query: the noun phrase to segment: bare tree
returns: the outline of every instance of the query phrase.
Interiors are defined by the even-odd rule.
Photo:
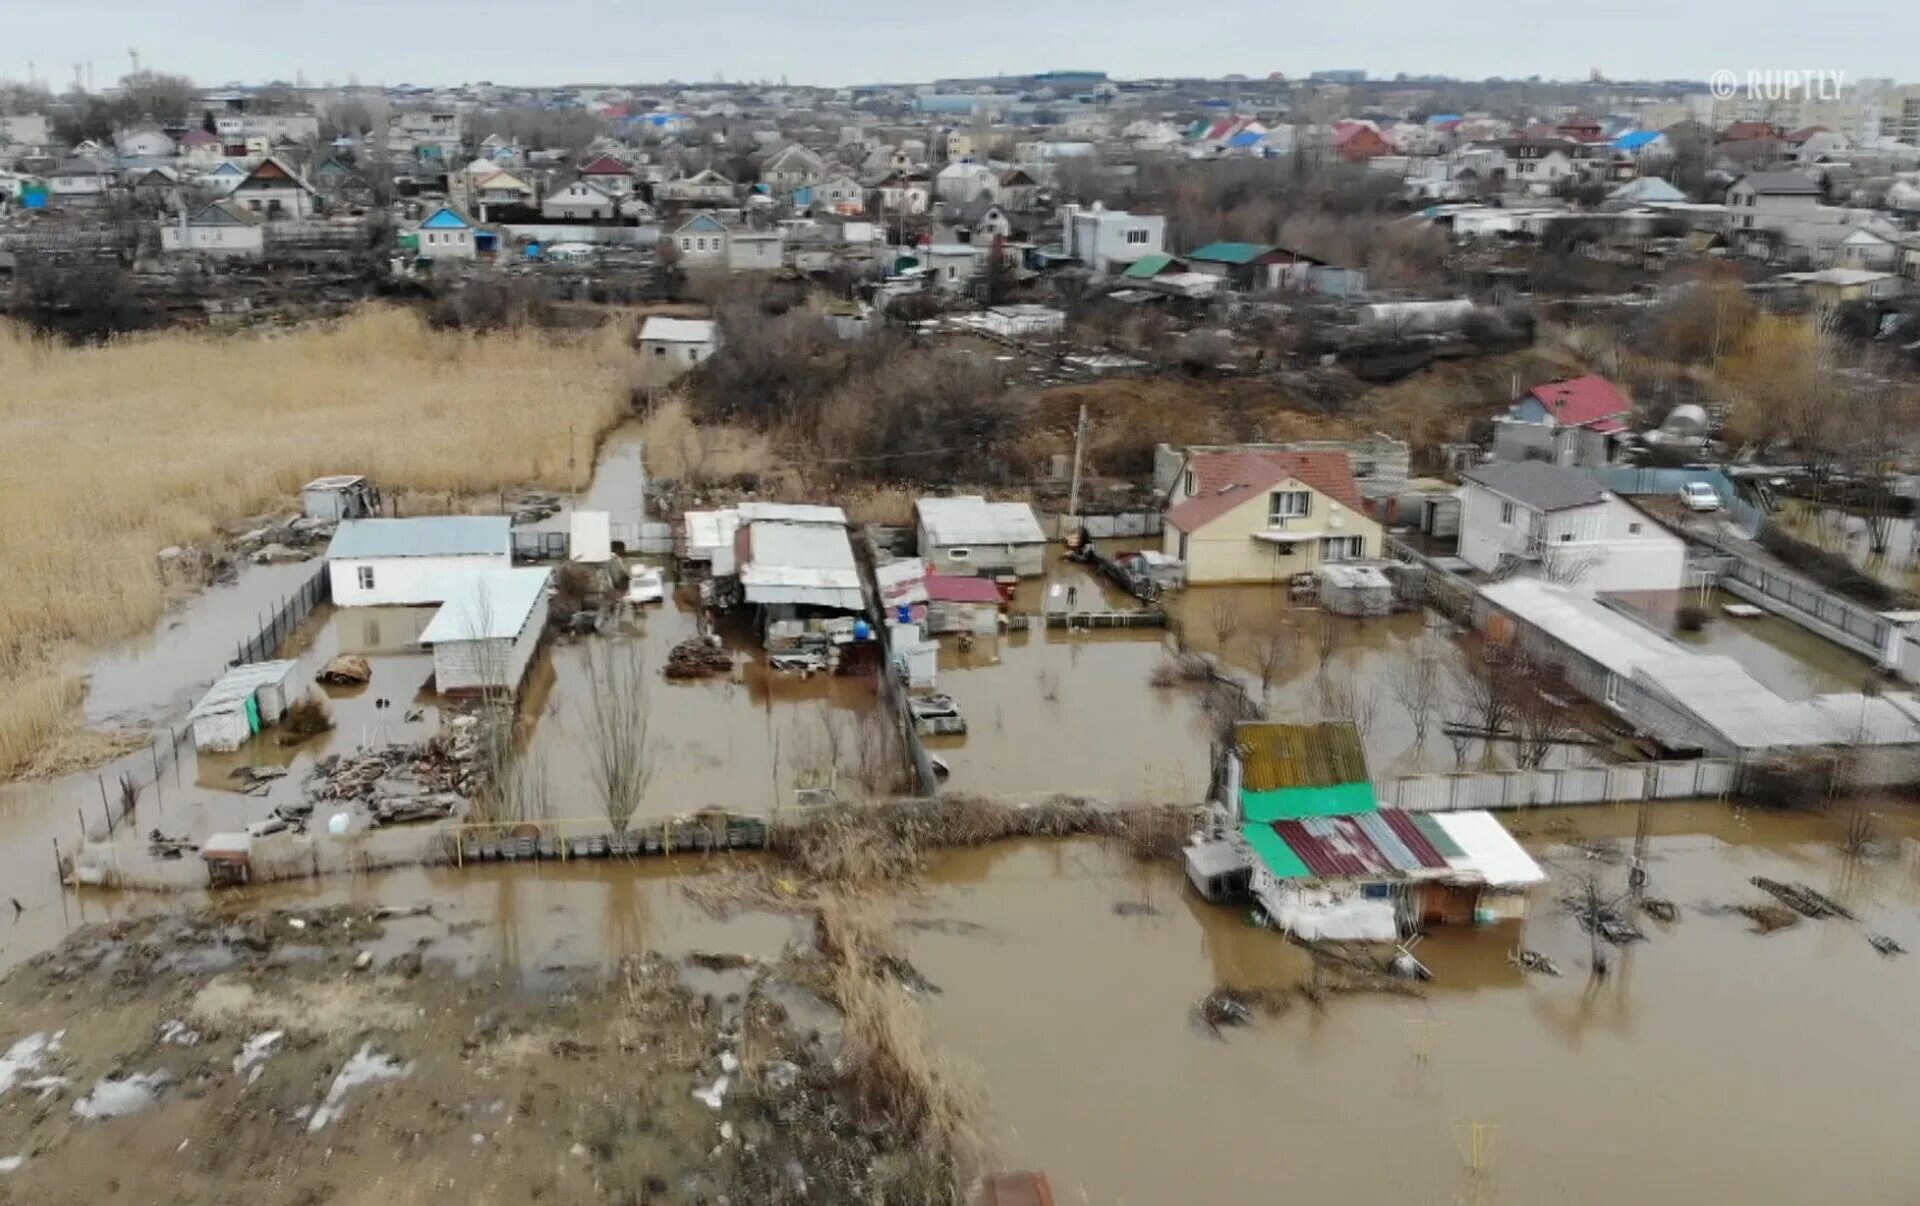
[[[1243,620],[1239,599],[1235,594],[1227,593],[1218,595],[1210,601],[1208,609],[1209,622],[1215,641],[1215,652],[1224,657],[1231,642],[1235,640],[1241,631]]]
[[[1298,633],[1291,623],[1283,620],[1269,627],[1255,639],[1255,663],[1263,699],[1277,678],[1293,664],[1298,654]]]
[[[1331,660],[1340,643],[1342,632],[1335,617],[1329,612],[1321,612],[1318,618],[1315,634],[1318,659],[1316,670],[1318,676],[1324,682],[1331,669]]]
[[[1450,678],[1456,703],[1465,713],[1465,726],[1473,731],[1469,735],[1489,739],[1510,730],[1513,711],[1509,679],[1501,673],[1498,664],[1502,655],[1498,649],[1488,647],[1453,664]]]
[[[1438,656],[1425,648],[1417,648],[1410,656],[1396,660],[1390,668],[1387,680],[1388,686],[1396,699],[1408,712],[1416,738],[1416,749],[1423,748],[1433,714],[1441,699],[1444,689],[1442,664]]]
[[[1568,703],[1571,696],[1561,667],[1515,649],[1496,661],[1494,668],[1506,699],[1517,744],[1516,760],[1520,768],[1530,770],[1539,768],[1553,748],[1579,732]]]
[[[605,813],[615,833],[624,832],[644,793],[652,771],[644,677],[644,664],[639,645],[630,642],[608,643],[593,641],[586,645],[591,691],[587,709],[591,750],[590,771]]]
[[[1362,686],[1349,678],[1323,680],[1320,691],[1325,713],[1331,719],[1348,721],[1354,725],[1364,745],[1376,722],[1381,704],[1381,684],[1375,680],[1369,680]]]

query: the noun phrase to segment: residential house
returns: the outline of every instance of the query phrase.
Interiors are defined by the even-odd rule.
[[[114,182],[113,174],[97,160],[77,157],[62,162],[46,175],[46,180],[50,196],[64,202],[96,202],[104,199],[111,190]]]
[[[281,159],[270,157],[257,164],[230,192],[232,201],[270,221],[302,221],[312,216],[316,208],[317,192]]]
[[[1633,130],[1619,135],[1612,140],[1611,147],[1615,154],[1636,165],[1667,160],[1673,157],[1672,146],[1664,133],[1658,130]]]
[[[1341,121],[1333,123],[1332,146],[1335,154],[1345,162],[1360,163],[1373,158],[1391,154],[1394,148],[1375,124],[1369,121]]]
[[[137,202],[152,208],[170,207],[178,196],[180,185],[178,174],[172,167],[161,165],[136,171],[129,176],[127,183],[128,191]]]
[[[1739,177],[1727,190],[1724,202],[1729,215],[1731,231],[1780,230],[1793,223],[1803,222],[1812,217],[1821,202],[1819,187],[1809,176],[1793,171],[1747,173]]]
[[[176,142],[159,128],[150,126],[122,130],[115,135],[115,149],[123,159],[162,159],[174,157],[176,151]]]
[[[422,221],[415,233],[419,258],[429,260],[473,260],[479,256],[479,228],[475,222],[452,206],[444,204]]]
[[[190,165],[212,166],[224,156],[224,144],[220,136],[199,127],[185,131],[176,145],[176,154]]]
[[[321,162],[313,171],[312,182],[317,193],[327,202],[330,209],[336,211],[347,207],[369,205],[375,200],[374,190],[366,176],[340,159],[329,157]]]
[[[992,196],[998,184],[998,174],[986,165],[969,161],[949,163],[937,173],[933,180],[933,195],[937,200],[958,204],[966,204],[982,196]]]
[[[684,268],[719,268],[731,271],[775,271],[784,264],[784,235],[779,229],[759,230],[724,220],[714,214],[700,213],[690,218],[673,232],[672,238]]]
[[[961,207],[955,215],[955,232],[957,241],[984,244],[991,244],[995,238],[1005,239],[1013,237],[1014,233],[1012,222],[1005,209],[998,203],[983,197]]]
[[[503,171],[496,171],[470,184],[470,195],[484,222],[489,208],[531,206],[535,195],[533,187],[513,174]]]
[[[1573,143],[1565,140],[1545,140],[1515,139],[1502,142],[1500,148],[1505,156],[1508,183],[1522,190],[1537,194],[1551,193],[1564,180],[1577,174]]]
[[[1382,527],[1368,513],[1344,451],[1195,453],[1187,458],[1168,495],[1161,551],[1186,563],[1188,583],[1281,582],[1325,564],[1374,558],[1381,554]]]
[[[932,186],[927,177],[897,173],[886,176],[871,186],[876,195],[877,209],[883,213],[915,215],[927,212],[931,204]]]
[[[913,174],[920,165],[910,153],[903,148],[891,145],[882,145],[872,149],[859,164],[859,172],[866,177],[904,175]]]
[[[196,183],[219,193],[230,195],[248,175],[248,170],[231,160],[221,160],[212,168],[196,178]]]
[[[957,576],[995,576],[1007,574],[1036,578],[1045,572],[1046,538],[1030,506],[1022,502],[990,502],[979,495],[919,499],[915,503],[919,555],[930,563],[935,573]]]
[[[1901,253],[1897,235],[1883,234],[1865,225],[1850,232],[1839,244],[1838,266],[1842,268],[1882,272],[1898,270]]]
[[[1495,458],[1507,461],[1542,460],[1565,466],[1602,467],[1612,460],[1612,441],[1626,432],[1633,405],[1609,380],[1596,374],[1544,383],[1525,393],[1495,424]]]
[[[655,315],[644,319],[638,338],[641,373],[649,386],[664,385],[693,368],[712,355],[717,345],[717,327],[712,320],[675,318]]]
[[[544,567],[525,568],[493,568],[471,572],[450,586],[446,599],[418,638],[420,644],[433,650],[434,690],[441,695],[483,694],[516,697],[546,628],[551,570]]]
[[[190,214],[182,213],[176,221],[163,222],[159,227],[162,251],[169,254],[195,254],[213,258],[258,259],[265,254],[265,231],[262,217],[235,204],[230,200],[222,199],[210,203]]]
[[[821,612],[862,613],[866,605],[860,572],[852,550],[845,513],[837,507],[750,502],[733,507],[737,531],[732,541],[735,583],[720,583],[715,596],[724,601],[732,599],[760,609],[763,625],[807,617]]]
[[[1776,279],[1782,282],[1800,285],[1817,304],[1834,305],[1857,301],[1885,301],[1900,297],[1905,291],[1905,280],[1894,272],[1835,267],[1817,271],[1784,273]]]
[[[969,289],[990,252],[990,247],[955,242],[924,244],[916,251],[933,288],[945,293],[958,293]]]
[[[732,180],[709,167],[693,175],[663,182],[656,186],[654,196],[657,201],[678,203],[688,205],[725,205],[734,202],[737,187]]]
[[[1476,570],[1500,577],[1522,572],[1588,593],[1680,590],[1685,584],[1685,542],[1629,503],[1607,491],[1587,472],[1537,461],[1496,462],[1464,472],[1458,555]]]
[[[1037,180],[1023,168],[1011,166],[1000,174],[994,193],[1000,204],[1014,211],[1031,210],[1037,203],[1040,189]]]
[[[701,213],[690,217],[672,232],[671,239],[677,251],[680,266],[690,269],[713,267],[724,268],[727,264],[727,242],[730,228],[728,224],[713,214]]]
[[[583,176],[566,184],[548,195],[541,203],[542,217],[558,220],[612,221],[620,217],[620,201]]]
[[[1161,215],[1135,214],[1120,210],[1109,210],[1096,202],[1090,209],[1068,204],[1062,210],[1064,249],[1067,255],[1099,274],[1118,275],[1135,262],[1147,256],[1165,253],[1165,218]]]
[[[358,519],[343,521],[336,530],[326,553],[332,601],[340,607],[437,604],[453,599],[477,571],[511,570],[511,520],[504,516],[436,516],[393,519]]]
[[[1782,156],[1788,160],[1802,164],[1816,164],[1848,153],[1854,148],[1846,137],[1823,126],[1815,125],[1790,132],[1782,138]]]
[[[625,198],[633,193],[637,186],[636,173],[629,165],[610,155],[601,155],[592,159],[579,169],[579,179],[599,192],[617,199]],[[732,196],[730,181],[728,187],[728,196]]]
[[[850,175],[840,173],[803,185],[792,192],[792,203],[795,209],[839,213],[860,213],[865,207],[866,190]]]
[[[789,143],[764,155],[759,162],[759,180],[777,195],[787,195],[801,186],[819,180],[828,174],[827,164],[819,154],[797,143]]]

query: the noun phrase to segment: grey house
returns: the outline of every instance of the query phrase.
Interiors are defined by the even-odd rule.
[[[944,498],[923,498],[916,501],[918,549],[935,573],[957,576],[974,576],[1012,574],[1022,577],[1038,577],[1044,572],[1046,539],[1030,506],[1017,502],[989,502],[979,495]]]

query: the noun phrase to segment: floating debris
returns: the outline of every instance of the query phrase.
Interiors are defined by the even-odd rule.
[[[1618,946],[1646,939],[1646,935],[1615,903],[1570,896],[1562,898],[1561,903],[1575,918],[1583,930],[1589,933],[1597,932],[1604,941]]]
[[[412,1074],[412,1063],[403,1063],[392,1057],[375,1053],[371,1043],[365,1043],[335,1077],[322,1104],[314,1110],[308,1123],[308,1132],[317,1132],[342,1115],[345,1097],[355,1088],[380,1081],[403,1079]]]
[[[732,657],[724,647],[714,644],[702,637],[693,637],[682,641],[673,646],[668,653],[664,673],[667,678],[678,679],[705,677],[718,674],[730,674],[733,669]]]
[[[1855,920],[1855,914],[1831,898],[1803,884],[1791,884],[1756,875],[1749,882],[1765,891],[1802,916],[1818,919],[1832,917]]]
[[[1143,901],[1123,901],[1115,903],[1112,907],[1114,914],[1124,917],[1161,916],[1161,910],[1153,904]]]
[[[23,1154],[4,1157],[0,1157],[0,1174],[9,1174],[14,1172],[24,1165],[26,1158]]]
[[[1266,989],[1243,989],[1220,986],[1207,993],[1195,1006],[1195,1018],[1217,1033],[1221,1027],[1248,1025],[1258,1013],[1273,1017],[1285,1013],[1292,1005],[1296,996],[1290,991]]]
[[[1640,902],[1641,910],[1662,923],[1673,923],[1678,917],[1678,907],[1670,900],[1656,897],[1643,897]]]
[[[720,1075],[710,1087],[693,1089],[692,1095],[713,1110],[720,1109],[732,1079],[726,1075]]]
[[[1798,923],[1800,915],[1790,909],[1776,905],[1745,905],[1736,907],[1735,911],[1753,921],[1757,932],[1763,934],[1790,927]]]
[[[1866,936],[1868,941],[1879,954],[1889,957],[1906,953],[1906,949],[1899,942],[1887,935],[1869,932]]]
[[[188,1047],[197,1046],[201,1040],[199,1032],[191,1029],[183,1022],[177,1019],[169,1019],[161,1024],[159,1032],[161,1044]]]
[[[1522,948],[1508,954],[1508,959],[1510,963],[1527,972],[1559,977],[1562,973],[1553,960],[1538,951]]]

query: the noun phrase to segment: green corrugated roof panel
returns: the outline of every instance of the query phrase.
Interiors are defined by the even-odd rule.
[[[1242,815],[1246,821],[1266,823],[1314,817],[1374,812],[1379,810],[1371,782],[1356,782],[1325,786],[1281,788],[1264,791],[1241,790]]]
[[[1235,264],[1246,264],[1274,250],[1271,245],[1237,242],[1216,242],[1207,245],[1189,254],[1188,258],[1192,259]]]
[[[1127,278],[1142,279],[1149,279],[1163,271],[1173,260],[1172,256],[1164,254],[1150,254],[1133,263],[1122,275]]]
[[[1415,826],[1441,856],[1451,862],[1465,857],[1464,851],[1439,823],[1436,817],[1425,813],[1416,813],[1410,816]]]
[[[1312,872],[1279,834],[1268,824],[1246,824],[1240,829],[1244,838],[1276,879],[1312,878]]]

